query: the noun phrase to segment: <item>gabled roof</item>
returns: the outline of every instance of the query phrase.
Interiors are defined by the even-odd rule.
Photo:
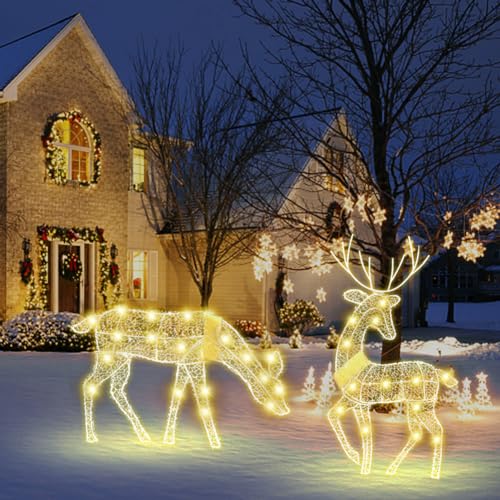
[[[83,36],[85,45],[89,48],[97,63],[109,79],[112,86],[116,89],[123,99],[128,100],[128,95],[119,78],[81,15],[77,14],[26,36],[18,38],[17,41],[0,46],[0,103],[10,101],[17,100],[17,90],[19,85],[67,35],[78,27]]]

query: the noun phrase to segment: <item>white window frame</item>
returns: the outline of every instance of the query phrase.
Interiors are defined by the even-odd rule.
[[[131,300],[138,301],[158,301],[158,251],[156,250],[137,248],[127,248],[127,282],[128,296]],[[145,297],[134,297],[133,290],[133,281],[132,277],[133,267],[133,262],[132,257],[134,252],[141,252],[145,254],[145,264],[146,268],[145,281]]]
[[[142,193],[146,193],[147,164],[147,149],[142,147],[132,145],[132,149],[131,160],[130,183],[130,190],[135,192]],[[134,150],[138,149],[144,152],[143,176],[142,189],[138,189],[134,183]]]

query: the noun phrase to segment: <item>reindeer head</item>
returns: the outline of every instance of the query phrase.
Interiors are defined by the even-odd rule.
[[[391,262],[391,272],[385,289],[379,289],[374,286],[374,281],[370,257],[366,264],[360,251],[358,251],[359,263],[366,279],[365,283],[352,272],[350,265],[350,255],[353,238],[351,235],[347,249],[342,242],[342,260],[332,251],[332,255],[337,262],[365,291],[358,289],[347,290],[344,294],[344,299],[357,305],[354,313],[349,320],[350,324],[365,330],[369,328],[377,330],[384,339],[391,340],[395,339],[397,334],[392,317],[392,310],[400,301],[400,296],[393,293],[404,285],[414,275],[420,270],[427,261],[428,257],[420,261],[420,247],[415,248],[411,239],[409,237],[407,250],[396,266],[393,258]],[[407,257],[410,259],[410,270],[406,276],[396,284],[394,284],[395,279],[401,270]]]

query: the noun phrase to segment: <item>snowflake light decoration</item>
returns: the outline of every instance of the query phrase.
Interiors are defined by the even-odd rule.
[[[282,253],[283,258],[290,261],[299,259],[300,253],[299,249],[296,244],[291,244],[284,247]]]
[[[443,244],[443,247],[447,249],[450,249],[453,243],[454,234],[453,233],[451,230],[448,230],[445,236]]]
[[[405,254],[396,266],[393,260],[386,289],[375,289],[370,258],[366,264],[359,250],[358,255],[367,283],[363,282],[352,271],[350,265],[351,237],[347,249],[343,248],[342,257],[332,254],[338,263],[363,289],[349,289],[343,294],[346,300],[355,304],[355,309],[340,337],[335,359],[335,370],[334,379],[343,395],[328,413],[330,423],[347,456],[361,467],[361,474],[369,474],[372,462],[372,432],[370,409],[374,404],[399,403],[405,404],[410,434],[408,441],[386,472],[391,475],[396,473],[400,465],[409,452],[422,438],[424,427],[432,436],[433,457],[431,477],[438,479],[440,475],[442,457],[443,429],[435,413],[440,382],[453,387],[457,382],[449,372],[442,371],[427,363],[419,361],[408,361],[382,365],[369,360],[363,351],[364,340],[368,329],[375,329],[384,339],[393,340],[397,335],[391,311],[400,302],[400,296],[392,293],[400,288],[421,269],[428,259],[420,260],[420,248],[413,249],[413,243],[409,239],[410,251]],[[349,410],[353,411],[360,430],[362,453],[358,453],[349,442],[341,424],[342,417]],[[412,268],[407,276],[394,286],[394,281],[408,257]]]
[[[294,291],[294,284],[288,277],[284,279],[283,284],[283,290],[288,294],[292,294]]]
[[[277,255],[277,246],[272,241],[270,235],[266,234],[261,234],[259,241],[259,248],[257,254],[253,259],[253,269],[255,278],[259,281],[261,281],[265,274],[269,274],[272,270],[272,262],[273,256]]]
[[[468,261],[472,262],[476,262],[478,258],[482,257],[485,252],[485,247],[483,243],[475,239],[475,234],[467,232],[462,239],[460,244],[457,248],[458,252],[458,256],[463,258]]]
[[[377,209],[374,213],[374,223],[381,226],[386,219],[386,209]]]
[[[342,206],[344,211],[349,214],[353,211],[354,207],[354,203],[351,197],[349,196],[345,196],[347,197],[344,197]]]
[[[316,298],[318,301],[318,302],[322,303],[326,302],[326,298],[327,294],[323,287],[320,288],[316,290]]]
[[[122,306],[96,316],[91,316],[71,326],[74,332],[85,333],[95,328],[97,349],[94,368],[83,384],[83,396],[86,436],[88,442],[97,442],[93,410],[94,400],[102,383],[110,379],[110,395],[119,408],[128,419],[141,442],[149,442],[150,438],[128,400],[125,390],[129,378],[132,359],[144,359],[158,363],[175,364],[177,368],[164,439],[165,444],[174,444],[178,411],[184,399],[186,386],[190,385],[196,400],[200,417],[204,425],[211,447],[220,448],[220,442],[213,418],[210,403],[211,390],[206,381],[206,363],[213,361],[219,362],[242,379],[249,389],[254,399],[276,415],[284,415],[290,412],[284,399],[285,389],[279,378],[283,365],[279,352],[274,351],[266,353],[267,367],[263,366],[236,330],[221,318],[206,312],[167,312],[128,310]]]
[[[471,230],[476,231],[483,229],[490,230],[494,229],[497,221],[500,215],[500,208],[492,204],[488,204],[486,207],[476,214],[471,217],[470,226]]]

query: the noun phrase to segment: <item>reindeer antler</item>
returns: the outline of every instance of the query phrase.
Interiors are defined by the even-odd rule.
[[[390,293],[396,291],[409,281],[409,279],[419,271],[425,264],[430,256],[428,256],[420,262],[420,247],[417,246],[416,252],[413,242],[409,236],[408,241],[409,251],[406,251],[396,267],[394,258],[391,259],[391,271],[386,289],[378,289],[374,287],[374,283],[371,265],[371,258],[369,256],[366,264],[360,250],[358,250],[359,261],[364,274],[368,281],[368,284],[361,281],[352,271],[350,265],[350,257],[353,238],[352,234],[346,249],[344,242],[342,242],[342,254],[343,262],[338,258],[334,251],[330,252],[339,265],[347,272],[359,286],[373,293]],[[399,273],[408,255],[411,260],[411,269],[407,276],[402,281],[396,285],[392,286],[394,280]]]

